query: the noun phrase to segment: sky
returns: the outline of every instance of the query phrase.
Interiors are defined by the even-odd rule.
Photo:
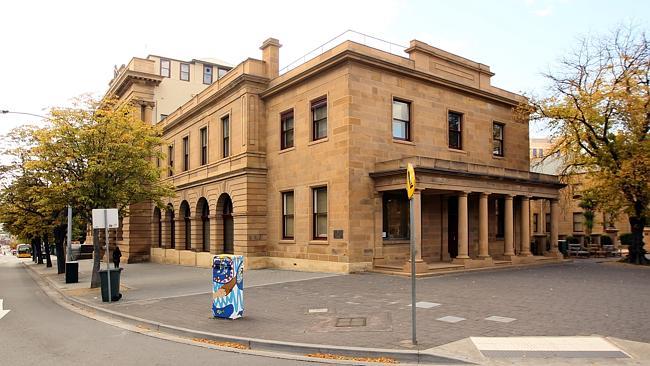
[[[561,56],[575,46],[580,36],[607,33],[618,25],[631,23],[643,29],[650,30],[650,0],[520,0],[480,1],[463,0],[431,1],[381,0],[366,1],[330,0],[323,2],[266,0],[262,1],[137,1],[131,0],[53,1],[6,0],[0,3],[0,109],[46,115],[48,107],[66,105],[73,98],[85,93],[103,95],[113,74],[113,66],[127,63],[131,58],[155,54],[180,59],[213,57],[237,64],[247,58],[261,58],[259,47],[266,38],[273,37],[281,41],[280,60],[281,68],[343,32],[350,29],[405,46],[416,39],[489,66],[495,74],[491,84],[513,92],[544,95],[545,82],[541,73],[550,69]],[[37,118],[12,114],[0,114],[0,135],[21,124],[39,122]],[[531,126],[531,136],[544,136],[544,127]]]

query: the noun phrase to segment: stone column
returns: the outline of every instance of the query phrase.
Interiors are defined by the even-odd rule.
[[[551,222],[550,235],[550,239],[551,243],[550,248],[551,253],[556,255],[559,253],[558,246],[559,219],[559,199],[550,199],[550,218]]]
[[[190,218],[191,232],[191,240],[190,242],[191,246],[191,250],[197,252],[201,252],[203,245],[203,218],[199,215],[195,215]]]
[[[221,215],[211,214],[213,215],[209,215],[210,223],[210,253],[215,254],[221,254],[222,252],[221,248],[223,248],[222,237],[218,237],[219,232],[218,231],[218,222],[221,218]],[[220,245],[217,243],[221,243]]]
[[[180,217],[175,217],[174,219],[175,233],[175,249],[178,250],[184,250],[185,248],[185,242],[184,237],[185,233],[184,226],[184,218]]]
[[[530,201],[528,196],[522,196],[521,201],[521,251],[520,256],[531,256],[530,245]]]
[[[460,192],[458,199],[458,252],[457,259],[469,259],[468,252],[469,254],[468,241],[468,192]]]
[[[150,103],[146,103],[148,104],[145,104],[144,109],[143,122],[147,123],[152,124],[153,120],[153,107]]]
[[[167,216],[166,218],[166,212],[163,211],[161,214],[162,219],[161,220],[161,243],[163,248],[167,249],[171,248],[170,229],[169,220]]]
[[[489,193],[484,192],[480,193],[479,206],[479,253],[478,257],[481,259],[486,259],[490,258],[488,246],[488,199]]]
[[[510,257],[515,255],[514,250],[514,231],[513,196],[511,195],[506,195],[504,200],[505,204],[504,231],[504,242],[505,246],[504,255],[506,257]]]

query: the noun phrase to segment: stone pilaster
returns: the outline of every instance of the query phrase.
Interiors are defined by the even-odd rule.
[[[530,245],[531,241],[530,234],[530,201],[528,196],[522,196],[521,200],[521,251],[520,256],[531,256]]]

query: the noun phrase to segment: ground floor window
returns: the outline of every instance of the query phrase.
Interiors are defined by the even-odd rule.
[[[383,193],[383,235],[384,239],[409,239],[409,201],[405,192],[394,193]]]
[[[582,232],[583,230],[583,216],[582,212],[574,212],[573,215],[573,232]]]
[[[327,217],[328,213],[327,206],[327,187],[313,188],[313,199],[312,203],[313,207],[313,239],[327,239]]]

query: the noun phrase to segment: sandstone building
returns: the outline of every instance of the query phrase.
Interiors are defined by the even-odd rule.
[[[491,85],[491,68],[414,40],[401,56],[348,40],[281,74],[279,68],[280,42],[271,38],[262,43],[262,60],[248,58],[157,123],[164,129],[166,159],[158,163],[177,193],[164,209],[143,207],[124,226],[124,245],[130,261],[141,260],[207,266],[213,253],[245,254],[248,268],[268,267],[337,272],[368,270],[400,271],[406,263],[409,251],[408,203],[404,188],[406,163],[414,163],[419,188],[414,195],[418,272],[438,268],[467,268],[533,261],[557,256],[558,214],[559,188],[563,187],[554,176],[530,172],[528,121],[514,119],[513,110],[524,98]],[[543,258],[531,255],[530,200],[550,201],[550,243],[544,243]],[[150,248],[150,252],[128,250],[128,246]],[[144,84],[141,94],[146,95],[153,86]]]

